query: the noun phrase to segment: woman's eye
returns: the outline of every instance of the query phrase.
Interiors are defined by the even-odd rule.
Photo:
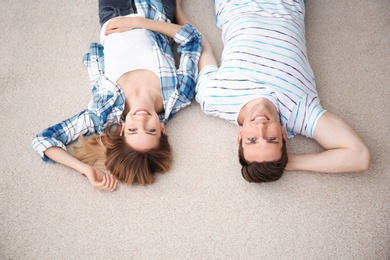
[[[156,132],[156,129],[148,129],[148,132],[152,132],[150,133]]]
[[[273,141],[277,139],[274,137],[268,137],[267,140],[269,141]]]
[[[128,131],[131,132],[135,132],[136,130],[136,128],[129,128]]]
[[[250,137],[249,136],[248,141],[253,142],[257,141],[256,140],[256,138],[254,137]]]

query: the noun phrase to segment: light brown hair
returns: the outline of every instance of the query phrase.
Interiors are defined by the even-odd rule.
[[[106,129],[106,133],[101,135],[95,136],[88,138],[80,137],[80,146],[74,148],[74,156],[83,162],[103,170],[108,170],[122,182],[129,184],[137,183],[144,185],[153,183],[155,179],[155,173],[165,173],[170,169],[172,162],[172,157],[171,148],[168,142],[168,136],[162,133],[160,138],[158,147],[145,151],[137,151],[125,142],[124,136],[120,136],[121,125],[117,123],[113,123]]]

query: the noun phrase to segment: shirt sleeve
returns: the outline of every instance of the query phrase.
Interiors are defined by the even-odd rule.
[[[175,36],[174,41],[179,44],[177,51],[180,57],[179,69],[177,69],[178,89],[179,94],[186,97],[190,102],[195,94],[196,79],[198,71],[198,63],[202,49],[201,44],[201,36],[199,32],[193,27],[189,24],[184,24]]]
[[[43,161],[48,162],[55,162],[50,159],[43,154],[48,148],[53,147],[59,147],[66,150],[66,145],[75,140],[81,135],[87,135],[93,133],[98,133],[102,132],[103,128],[98,115],[93,111],[89,110],[85,110],[72,117],[48,128],[36,135],[32,143],[33,149],[42,157]]]
[[[83,61],[84,65],[87,69],[90,81],[92,87],[92,91],[94,91],[94,87],[98,85],[99,85],[103,76],[105,70],[104,65],[104,47],[100,44],[93,42],[91,42],[89,52],[84,55],[83,57]]]
[[[208,86],[210,81],[218,70],[218,67],[214,65],[209,65],[205,67],[204,67],[199,74],[197,79],[196,92],[196,100],[201,106],[202,111],[204,111],[204,94]]]
[[[319,118],[327,111],[322,108],[317,95],[313,94],[308,94],[303,98],[292,108],[290,116],[287,123],[286,122],[286,127],[288,138],[293,138],[296,134],[300,134],[305,136],[309,138],[313,138],[314,131]]]

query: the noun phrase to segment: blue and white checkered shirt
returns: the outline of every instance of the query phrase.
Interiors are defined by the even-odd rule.
[[[43,154],[49,147],[60,147],[66,151],[66,145],[75,140],[81,135],[88,135],[94,133],[100,134],[105,132],[105,130],[111,123],[118,122],[122,122],[121,118],[125,105],[125,97],[121,88],[116,84],[107,79],[104,75],[104,61],[103,46],[97,43],[91,43],[89,52],[84,56],[83,61],[88,70],[92,89],[92,97],[87,109],[68,119],[46,129],[42,132],[36,135],[32,143],[33,149],[38,152],[44,161],[53,162]],[[197,72],[197,65],[201,51],[201,36],[199,32],[189,24],[185,24],[178,32],[175,36],[174,40],[178,45],[177,51],[180,57],[179,69],[176,69],[174,57],[169,38],[163,35],[151,31],[147,31],[154,44],[154,52],[157,56],[159,64],[159,75],[162,92],[164,111],[159,114],[160,121],[165,123],[171,118],[181,109],[188,105],[194,96],[196,83]],[[137,6],[138,12],[151,19],[167,21],[166,17],[148,5],[145,4]]]

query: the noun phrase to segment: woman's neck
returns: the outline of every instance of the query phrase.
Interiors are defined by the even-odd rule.
[[[145,108],[152,109],[158,113],[164,110],[159,78],[153,72],[146,70],[134,70],[126,73],[119,78],[117,82],[121,87],[123,91],[126,98],[126,102],[125,109],[124,113],[127,113],[132,108]]]

